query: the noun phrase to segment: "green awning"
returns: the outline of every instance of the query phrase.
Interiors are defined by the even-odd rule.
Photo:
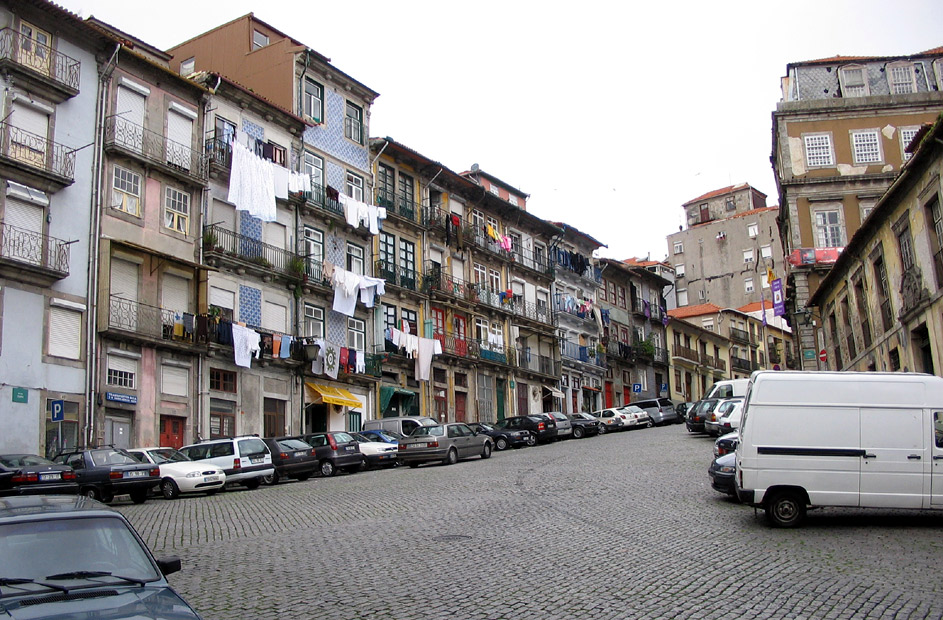
[[[380,386],[380,408],[381,416],[387,409],[394,395],[398,395],[404,399],[404,407],[407,406],[411,399],[417,395],[415,393],[407,389],[390,386]]]

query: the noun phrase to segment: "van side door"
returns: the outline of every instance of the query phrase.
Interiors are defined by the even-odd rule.
[[[932,507],[943,508],[943,410],[932,411],[932,445],[931,450],[932,456],[931,479],[931,488],[930,503]]]
[[[925,421],[925,410],[917,408],[860,407],[862,459],[860,473],[860,507],[924,508],[925,461],[928,457]]]

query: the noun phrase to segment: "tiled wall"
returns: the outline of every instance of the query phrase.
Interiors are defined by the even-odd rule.
[[[325,102],[326,118],[323,124],[307,128],[304,134],[304,142],[333,156],[348,165],[365,173],[369,171],[369,161],[366,147],[355,143],[344,136],[344,121],[346,114],[346,102],[345,98],[332,90],[326,89]],[[329,164],[328,183],[339,190],[343,185],[335,185],[336,179],[331,176]],[[365,109],[364,127],[363,132],[367,136],[366,115]]]
[[[250,326],[261,326],[261,290],[251,287],[240,285],[239,294],[239,320],[244,322]]]

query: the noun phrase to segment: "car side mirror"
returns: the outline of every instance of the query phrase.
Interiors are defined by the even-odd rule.
[[[158,567],[163,575],[166,576],[172,574],[181,570],[181,559],[177,556],[166,556],[156,560]]]

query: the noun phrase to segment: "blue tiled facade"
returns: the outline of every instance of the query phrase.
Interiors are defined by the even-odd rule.
[[[366,146],[358,145],[344,136],[344,121],[346,114],[346,98],[330,89],[325,89],[325,106],[326,118],[324,123],[316,126],[307,128],[303,136],[304,143],[329,154],[350,166],[364,172],[369,172],[369,158]],[[343,185],[334,185],[335,179],[331,177],[329,168],[328,183],[337,189]],[[365,111],[363,134],[367,136],[366,109]]]
[[[242,210],[238,211],[240,217],[239,230],[240,234],[254,240],[262,240],[262,222],[260,219],[250,215],[248,211]]]
[[[242,124],[242,129],[251,137],[257,140],[264,141],[264,129],[263,127],[252,122],[247,119],[243,119]]]
[[[341,193],[345,193],[346,173],[344,168],[331,162],[327,162],[327,182],[329,186],[335,188]]]
[[[261,326],[261,290],[251,287],[240,285],[239,296],[239,320],[244,322],[250,326]]]

